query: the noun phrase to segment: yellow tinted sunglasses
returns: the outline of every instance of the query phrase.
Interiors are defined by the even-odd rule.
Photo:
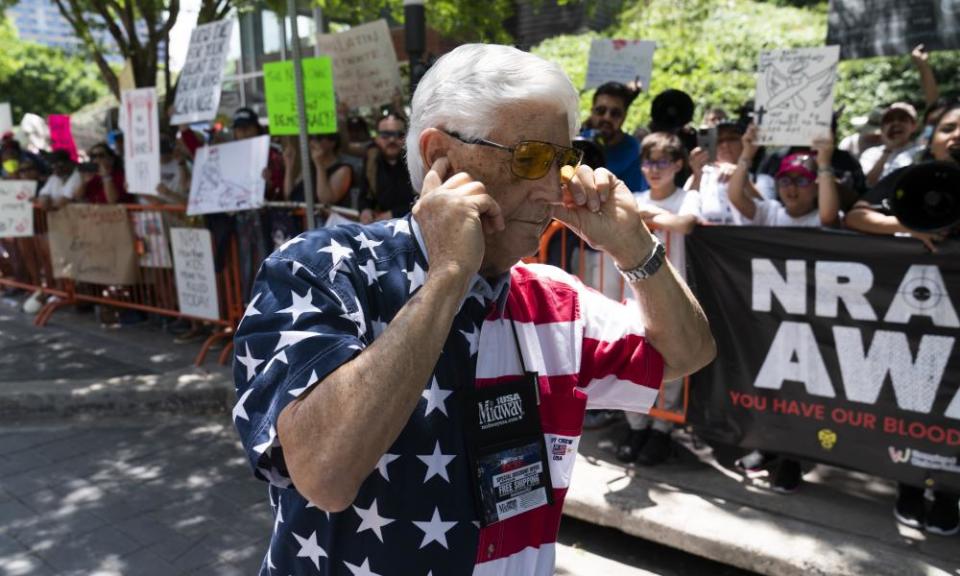
[[[555,161],[559,167],[567,165],[577,168],[582,160],[584,151],[547,142],[532,140],[523,140],[511,147],[480,138],[467,139],[455,132],[445,132],[450,136],[466,144],[487,146],[510,152],[512,156],[511,163],[511,170],[514,175],[522,179],[535,180],[541,178],[547,174]]]

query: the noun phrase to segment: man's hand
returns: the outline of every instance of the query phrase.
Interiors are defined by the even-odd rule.
[[[811,146],[812,150],[816,151],[816,161],[819,168],[830,168],[834,149],[834,138],[830,135],[823,135],[814,138]]]
[[[742,137],[742,141],[743,149],[741,153],[740,160],[752,162],[758,151],[759,147],[757,144],[758,130],[757,126],[755,124],[751,123]]]
[[[649,255],[653,244],[653,239],[643,221],[644,217],[628,187],[604,167],[595,171],[582,164],[571,180],[564,185],[564,205],[553,205],[552,217],[567,225],[594,248],[609,253],[621,269],[631,269],[643,263]]]
[[[485,186],[462,171],[448,177],[450,162],[445,156],[434,162],[424,179],[421,195],[413,209],[413,214],[421,228],[426,249],[430,259],[430,271],[450,271],[463,276],[465,291],[469,280],[479,269],[484,255],[484,234],[503,230],[505,226],[499,205],[486,191]]]
[[[924,44],[921,43],[914,47],[911,53],[911,59],[918,68],[921,68],[929,65],[929,52],[925,48]]]

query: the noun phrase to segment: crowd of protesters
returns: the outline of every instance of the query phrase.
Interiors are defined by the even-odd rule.
[[[898,168],[933,160],[960,164],[960,101],[941,98],[924,52],[921,46],[912,53],[921,79],[923,114],[910,102],[887,103],[853,122],[855,132],[840,139],[835,126],[805,147],[763,149],[757,145],[757,128],[752,122],[752,102],[731,113],[708,105],[699,125],[693,122],[694,98],[671,89],[653,99],[650,124],[627,134],[623,123],[641,85],[609,83],[597,88],[581,136],[573,143],[585,151],[584,162],[595,168],[605,166],[630,187],[658,235],[671,246],[670,259],[682,274],[685,269],[683,236],[700,224],[782,227],[844,227],[865,233],[910,235],[934,252],[943,235],[909,230],[892,215],[879,211],[878,182]],[[297,138],[274,138],[264,176],[267,202],[303,202],[306,196],[301,167],[308,166],[317,204],[350,209],[362,223],[404,216],[416,201],[403,152],[407,126],[403,105],[393,105],[371,118],[342,114],[339,133],[311,135],[308,158],[301,158]],[[204,136],[185,127],[161,138],[161,179],[156,196],[130,195],[126,189],[120,140],[93,145],[84,162],[75,162],[65,150],[40,155],[23,149],[11,136],[2,141],[2,179],[36,180],[36,200],[51,211],[70,203],[185,203],[190,189],[192,161],[197,149],[205,144],[256,137],[266,132],[256,111],[243,107],[234,113],[228,130]],[[303,220],[287,207],[206,216],[204,224],[212,232],[218,269],[222,267],[228,239],[239,242],[245,298],[256,269],[265,256],[303,230]],[[928,505],[921,487],[900,486],[895,515],[901,523],[941,534],[955,534],[960,526],[957,495],[938,492]],[[615,448],[620,461],[654,466],[667,461],[672,453],[672,423],[628,413],[628,433]],[[791,493],[801,487],[803,470],[797,460],[756,452],[741,458],[737,464],[747,472],[769,470],[773,489]],[[676,410],[681,400],[682,382],[665,382],[663,408]],[[585,427],[601,427],[621,416],[607,412],[588,413]],[[708,149],[697,133],[713,134]],[[16,248],[5,241],[6,253]]]

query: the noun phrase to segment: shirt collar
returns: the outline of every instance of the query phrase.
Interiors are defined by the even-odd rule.
[[[487,279],[475,273],[469,291],[461,302],[460,307],[468,298],[475,297],[484,303],[495,301],[497,306],[498,315],[502,316],[505,310],[510,284],[510,273],[508,272],[493,279],[493,284]],[[416,242],[429,267],[429,258],[423,238],[421,229],[415,217],[411,213],[408,217],[410,221],[410,227]]]

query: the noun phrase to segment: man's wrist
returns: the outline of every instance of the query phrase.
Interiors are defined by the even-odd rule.
[[[652,234],[645,229],[642,233],[634,235],[624,248],[616,254],[610,254],[619,270],[632,270],[644,264],[653,253],[654,248],[658,242]]]

